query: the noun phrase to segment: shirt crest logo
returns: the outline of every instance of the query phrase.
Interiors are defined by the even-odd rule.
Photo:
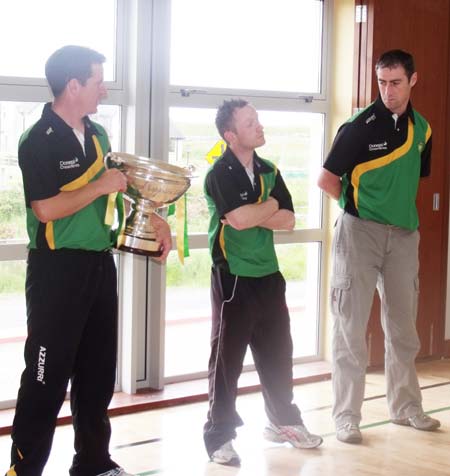
[[[374,144],[369,144],[369,150],[370,152],[375,151],[387,150],[388,146],[387,141],[383,141],[385,142]]]
[[[419,142],[418,147],[419,154],[420,153],[422,153],[425,147],[425,143],[423,142]]]
[[[67,161],[61,161],[59,162],[60,166],[60,170],[71,169],[80,167],[79,159],[76,156],[74,159]]]

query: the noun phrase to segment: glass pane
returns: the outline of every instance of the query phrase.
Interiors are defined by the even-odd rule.
[[[209,214],[203,192],[203,184],[206,173],[210,166],[206,159],[206,155],[220,138],[215,127],[215,110],[211,109],[181,108],[169,108],[170,122],[169,162],[181,166],[194,165],[196,177],[192,180],[190,188],[187,193],[187,205],[188,229],[189,233],[207,233]],[[169,220],[173,226],[173,220],[170,216]]]
[[[89,116],[91,120],[98,123],[104,127],[108,135],[112,150],[116,151],[120,150],[121,138],[121,106],[115,105],[98,105],[97,113]]]
[[[25,208],[21,173],[17,160],[18,142],[21,134],[36,122],[42,114],[42,103],[0,101],[0,208],[4,209],[0,215],[0,243],[11,242],[18,240],[25,240],[27,236],[26,231]]]
[[[267,144],[257,150],[258,155],[272,161],[278,166],[292,196],[296,218],[296,229],[320,228],[321,208],[320,191],[316,184],[316,178],[321,169],[324,131],[324,115],[319,113],[260,111],[259,117],[264,129]]]
[[[210,274],[211,262],[208,250],[191,250],[190,257],[185,259],[185,266],[181,265],[176,252],[172,251],[167,261],[166,274],[166,317],[165,340],[165,377],[207,371],[210,348],[211,309],[210,304]]]
[[[297,358],[309,356],[314,356],[318,354],[318,306],[320,283],[319,279],[320,261],[320,243],[313,242],[297,244],[277,245],[276,249],[280,267],[286,281],[286,297],[291,319],[291,331],[294,347],[293,357]]]
[[[176,85],[293,92],[320,93],[322,42],[322,14],[323,2],[316,0],[279,0],[275,1],[247,0],[172,0],[171,29],[171,64],[170,83]]]
[[[46,60],[59,47],[69,44],[86,46],[94,49],[105,55],[107,61],[104,66],[105,80],[115,81],[116,0],[79,0],[75,3],[67,0],[42,0],[35,2],[28,0],[0,1],[0,44],[15,46],[2,48],[2,59],[0,63],[0,76],[45,78],[44,69]]]
[[[260,120],[264,127],[266,145],[256,150],[259,155],[274,162],[279,167],[292,196],[296,215],[296,228],[301,229],[320,227],[320,192],[316,184],[316,178],[321,167],[324,129],[324,114],[270,111],[258,111]],[[188,231],[192,233],[201,232],[206,233],[209,219],[206,203],[203,194],[203,183],[205,175],[210,166],[205,157],[220,138],[214,125],[216,109],[170,108],[170,144],[169,161],[180,166],[195,165],[197,176],[187,194],[188,222]]]
[[[210,348],[211,311],[210,306],[210,258],[208,250],[193,250],[190,257],[186,258],[184,266],[180,264],[176,253],[172,252],[169,256],[167,264],[165,367],[165,377],[202,372],[207,370]],[[276,246],[281,271],[286,279],[286,297],[291,319],[291,332],[294,345],[293,358],[316,356],[318,352],[318,311],[320,243],[303,243]],[[249,350],[244,361],[244,365],[252,365],[253,359]]]
[[[0,101],[0,243],[9,243],[15,240],[23,240],[27,238],[25,225],[25,210],[23,194],[21,171],[18,165],[17,156],[18,141],[22,133],[34,124],[41,116],[43,104],[41,103]],[[102,105],[98,109],[98,113],[91,116],[93,120],[102,124],[108,132],[114,150],[118,150],[120,142],[120,106]]]
[[[0,366],[0,402],[16,399],[20,383],[20,378],[25,366],[23,354],[25,341],[27,336],[27,323],[25,293],[26,261],[2,261],[0,265],[0,307],[2,314],[0,321],[0,361],[9,364]],[[114,255],[117,268],[120,255]],[[118,390],[118,382],[115,389]],[[68,387],[70,390],[70,381]]]
[[[6,261],[0,263],[0,309],[2,309],[2,317],[0,320],[0,361],[4,363],[0,368],[0,401],[11,400],[16,398],[21,374],[24,368],[23,349],[27,332],[26,325],[25,294],[24,296],[25,282],[25,271],[26,265],[25,261]]]
[[[318,310],[320,249],[320,243],[298,243],[285,245],[275,245],[280,269],[286,281],[286,299],[290,315],[291,333],[293,344],[293,359],[316,356],[318,352]],[[244,365],[253,365],[253,358],[249,349],[244,360]]]

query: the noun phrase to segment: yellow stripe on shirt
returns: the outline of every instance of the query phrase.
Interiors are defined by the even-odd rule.
[[[62,191],[73,191],[79,189],[87,184],[100,172],[104,165],[103,162],[103,152],[101,148],[100,144],[96,136],[92,136],[93,141],[96,149],[97,157],[94,163],[90,166],[86,172],[73,181],[66,184],[59,189]]]
[[[355,207],[358,208],[358,202],[359,188],[361,176],[365,173],[385,166],[405,156],[412,146],[414,134],[414,126],[410,118],[408,120],[408,128],[407,139],[403,145],[386,155],[381,157],[358,165],[353,171],[351,177],[351,181],[354,191],[354,199]]]
[[[54,230],[53,221],[50,221],[46,223],[45,230],[45,235],[47,243],[50,249],[54,250],[55,249]]]
[[[260,196],[258,198],[257,202],[258,204],[262,203],[264,195],[265,189],[264,181],[262,175],[262,174],[259,176],[260,180],[261,193]]]
[[[225,245],[224,230],[226,225],[222,224],[221,223],[221,228],[219,237],[219,241],[220,247],[222,251],[224,258],[227,259],[227,257],[225,249]]]

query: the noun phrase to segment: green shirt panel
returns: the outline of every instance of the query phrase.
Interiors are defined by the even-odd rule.
[[[258,226],[244,230],[237,230],[226,224],[224,231],[224,241],[226,256],[229,266],[231,274],[240,276],[257,277],[262,277],[277,272],[279,268],[273,240],[273,231],[269,229]],[[261,202],[266,201],[275,185],[276,171],[275,166],[265,159],[260,159],[267,165],[273,168],[273,172],[261,174],[262,186]]]
[[[226,263],[229,272],[234,275],[250,277],[261,277],[277,272],[279,268],[273,240],[273,231],[262,227],[254,227],[244,230],[237,230],[230,226],[221,223],[216,204],[210,195],[204,190],[210,214],[210,221],[208,235],[210,251],[214,264],[221,266],[221,263]],[[267,200],[274,187],[277,172],[275,166],[269,161],[259,158],[265,166],[265,170],[258,175],[261,187],[260,202]],[[239,173],[246,174],[244,169],[237,166]],[[213,173],[214,165],[208,173]],[[248,180],[246,175],[244,180]]]
[[[41,223],[34,214],[32,209],[28,204],[26,209],[27,229],[30,241],[28,247],[32,249],[39,248],[46,248],[55,249],[66,248],[99,251],[112,248],[115,237],[110,226],[105,224],[105,216],[109,197],[105,195],[98,198],[79,211],[69,216],[46,223]],[[61,150],[70,156],[78,145],[77,140],[70,129],[50,108],[45,107],[41,120],[21,137],[19,148],[22,154],[22,167],[37,167],[44,162],[50,170],[57,170],[58,186],[62,191],[64,186],[79,178],[75,175],[71,175],[67,182],[64,170],[60,166]],[[103,127],[86,118],[86,156],[81,161],[86,164],[80,172],[79,177],[88,174],[85,182],[81,182],[79,186],[97,179],[104,172],[103,157],[109,150],[109,142],[107,134]],[[116,200],[117,206],[122,199],[122,194],[118,194]],[[46,131],[48,126],[52,132],[49,136],[41,131]],[[35,157],[43,157],[38,166]],[[93,172],[88,172],[89,167],[93,167]],[[124,217],[119,216],[120,223]],[[94,144],[98,141],[98,149]],[[78,185],[70,189],[76,190]]]
[[[277,272],[279,268],[274,246],[272,231],[261,227],[255,227],[244,230],[236,230],[230,226],[226,225],[224,232],[225,252],[231,274],[250,277],[262,277]]]
[[[405,151],[403,155],[388,164],[381,167],[372,169],[362,174],[360,178],[358,190],[358,212],[360,217],[381,223],[390,224],[403,228],[411,230],[417,229],[419,222],[416,204],[416,199],[421,167],[421,152],[426,142],[426,133],[429,125],[420,114],[414,111],[415,123],[411,127],[411,146]],[[343,194],[345,190],[343,186]]]

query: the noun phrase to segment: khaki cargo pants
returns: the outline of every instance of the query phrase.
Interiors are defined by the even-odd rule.
[[[387,386],[387,400],[391,419],[407,418],[422,411],[420,390],[415,368],[415,359],[420,347],[416,326],[418,291],[418,257],[419,231],[413,231],[358,218],[344,212],[337,221],[333,243],[333,270],[331,286],[331,308],[334,318],[332,351],[333,357],[333,390],[334,394],[333,417],[337,426],[350,422],[359,424],[361,419],[361,409],[364,397],[366,368],[368,363],[368,354],[366,342],[366,331],[374,293],[377,287],[381,300],[381,320],[385,336],[385,367]]]

